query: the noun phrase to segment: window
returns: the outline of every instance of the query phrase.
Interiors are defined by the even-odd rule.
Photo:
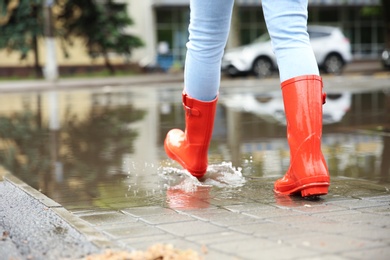
[[[172,7],[170,8],[160,8],[156,9],[157,35],[157,43],[162,42],[168,43],[170,53],[173,57],[175,63],[183,64],[185,58],[186,48],[186,44],[188,40],[189,7]]]
[[[258,6],[250,8],[246,7],[239,8],[238,14],[240,23],[239,28],[240,42],[243,46],[243,44],[247,44],[252,42],[261,35],[267,32],[263,14],[262,8]]]

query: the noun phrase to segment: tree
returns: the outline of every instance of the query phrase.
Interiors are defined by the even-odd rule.
[[[133,24],[132,19],[128,16],[126,3],[117,3],[111,0],[102,1],[86,0],[70,0],[66,1],[60,1],[60,12],[57,18],[62,22],[63,30],[63,36],[68,42],[72,43],[72,36],[76,36],[84,39],[88,52],[91,57],[96,57],[103,54],[106,66],[113,75],[115,72],[114,68],[111,64],[108,56],[109,52],[114,52],[120,54],[130,55],[133,48],[142,46],[142,42],[138,37],[131,35],[125,33],[124,29]]]
[[[7,49],[9,52],[14,51],[20,52],[20,56],[21,60],[25,59],[30,51],[33,50],[34,54],[34,63],[35,73],[37,77],[42,76],[41,68],[39,64],[39,56],[37,44],[37,39],[42,36],[43,31],[42,24],[42,15],[41,0],[5,0],[0,3],[0,49]]]
[[[106,65],[112,74],[115,72],[114,68],[111,64],[108,56],[109,52],[114,52],[120,54],[130,55],[133,48],[142,46],[142,41],[137,37],[125,33],[124,29],[133,24],[132,19],[128,16],[126,3],[116,3],[111,0],[104,1],[90,0],[56,0],[56,9],[59,10],[58,16],[54,16],[56,27],[56,36],[59,36],[68,43],[72,43],[72,37],[76,36],[85,40],[88,53],[92,57],[103,55]],[[20,52],[21,59],[25,59],[30,51],[34,51],[34,65],[37,78],[42,76],[41,66],[39,64],[39,56],[37,44],[37,40],[43,36],[43,4],[45,0],[4,0],[0,2],[0,49],[5,49]],[[66,46],[61,46],[66,49]]]

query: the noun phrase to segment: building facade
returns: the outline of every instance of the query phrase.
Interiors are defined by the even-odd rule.
[[[129,30],[145,40],[146,46],[134,52],[133,60],[139,61],[143,64],[154,61],[158,54],[158,43],[164,42],[168,44],[170,53],[175,61],[182,64],[184,60],[186,49],[185,45],[188,39],[189,5],[189,0],[129,0],[129,12],[135,22],[135,26]],[[329,25],[340,27],[351,42],[354,59],[377,59],[383,47],[384,41],[384,21],[378,12],[380,5],[380,0],[309,0],[309,24]],[[266,31],[266,27],[262,11],[261,0],[236,0],[233,14],[231,30],[228,47],[232,47],[249,43]]]
[[[116,0],[128,3],[128,11],[135,24],[127,29],[127,31],[141,38],[145,45],[141,48],[134,50],[130,61],[142,66],[155,65],[159,54],[168,48],[168,54],[176,65],[182,68],[185,57],[188,38],[189,8],[189,0]],[[384,46],[384,22],[377,10],[380,10],[381,0],[309,0],[309,24],[331,25],[340,27],[351,42],[354,59],[378,59],[381,51]],[[266,31],[266,27],[262,10],[261,0],[235,0],[231,29],[227,48],[234,47],[249,43]],[[88,66],[92,65],[103,66],[105,60],[101,57],[92,60],[85,51],[84,43],[76,39],[74,45],[68,48],[69,57],[65,57],[58,40],[56,46],[56,55],[58,66]],[[29,53],[26,59],[21,61],[19,52],[8,53],[4,48],[0,53],[0,75],[7,75],[7,69],[11,70],[18,67],[32,67],[34,63],[33,54]],[[44,41],[40,40],[38,45],[40,55],[39,63],[44,66],[46,53]],[[123,64],[129,62],[128,57],[123,57],[119,55],[111,54],[110,57],[113,64]]]

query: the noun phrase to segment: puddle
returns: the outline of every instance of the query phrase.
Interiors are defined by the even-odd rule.
[[[0,99],[0,164],[15,175],[69,209],[100,208],[120,208],[141,206],[160,205],[175,208],[205,207],[211,203],[217,205],[258,201],[269,203],[277,201],[272,192],[273,182],[284,174],[289,164],[289,150],[287,142],[282,99],[279,92],[273,91],[265,93],[258,89],[245,90],[237,88],[225,89],[221,93],[216,115],[215,127],[209,153],[209,166],[206,176],[199,181],[164,155],[163,140],[169,128],[184,128],[184,117],[181,105],[181,88],[175,88],[102,88],[52,92],[1,94]],[[329,196],[367,196],[387,193],[390,186],[390,94],[380,90],[370,92],[352,92],[344,91],[328,93],[328,103],[324,106],[323,151],[334,181]]]

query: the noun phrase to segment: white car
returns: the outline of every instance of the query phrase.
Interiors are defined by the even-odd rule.
[[[263,77],[270,76],[277,67],[276,59],[272,50],[271,41],[267,32],[255,40],[251,44],[236,48],[226,50],[222,62],[222,70],[231,76],[235,76],[244,73],[252,73],[258,77]],[[352,60],[351,45],[349,39],[345,37],[341,30],[337,27],[323,26],[316,26],[312,25],[308,27],[308,31],[315,56],[319,66],[322,69],[327,73],[337,74],[341,74],[344,66]]]
[[[381,61],[384,68],[386,69],[390,69],[390,49],[387,49],[383,50],[381,57]]]

